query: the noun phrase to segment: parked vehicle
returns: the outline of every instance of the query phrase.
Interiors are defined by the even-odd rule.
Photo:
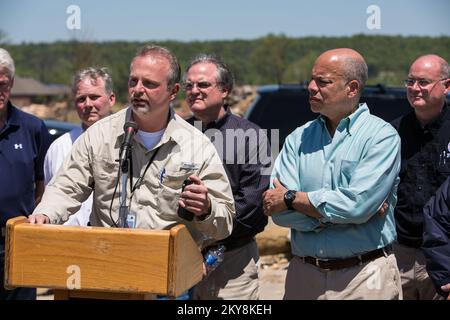
[[[44,122],[53,141],[65,133],[70,131],[74,128],[79,126],[79,125],[72,123],[54,120],[44,120]]]
[[[306,84],[283,84],[281,85],[275,85],[263,86],[258,89],[258,97],[249,108],[245,116],[249,120],[257,124],[264,129],[279,129],[280,149],[283,144],[285,139],[293,130],[307,122],[316,118],[318,114],[313,113],[310,108],[309,101],[309,96]],[[375,86],[366,86],[360,100],[367,103],[371,113],[389,122],[406,113],[412,110],[407,100],[405,88],[391,88],[380,85]],[[450,102],[450,94],[446,99]]]

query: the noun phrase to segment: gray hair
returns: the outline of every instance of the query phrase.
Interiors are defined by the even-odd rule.
[[[91,80],[92,85],[99,78],[103,79],[105,92],[110,97],[113,93],[113,82],[107,68],[96,68],[90,67],[88,68],[77,71],[73,79],[72,86],[72,92],[75,97],[75,95],[77,90],[77,86],[80,81],[87,79]]]
[[[199,63],[210,63],[215,65],[217,70],[216,80],[220,87],[230,92],[232,91],[234,84],[234,76],[232,72],[228,66],[218,57],[214,55],[204,54],[199,54],[192,59],[189,63],[184,76],[184,81],[187,73],[191,67]]]
[[[368,77],[368,67],[365,61],[361,59],[359,59],[352,57],[347,57],[344,61],[344,78],[347,82],[352,80],[356,80],[361,86],[360,93],[362,91],[367,81]]]
[[[14,62],[8,51],[2,48],[0,48],[0,66],[4,67],[8,70],[10,79],[13,79],[15,74],[15,69]]]
[[[138,50],[133,60],[138,57],[148,56],[155,56],[159,55],[167,59],[170,65],[170,70],[167,81],[168,83],[168,89],[171,90],[176,83],[179,83],[181,75],[181,69],[178,61],[175,55],[168,49],[164,47],[151,44],[148,44]]]
[[[450,76],[450,70],[449,65],[445,60],[441,62],[441,78],[444,79],[448,79]]]

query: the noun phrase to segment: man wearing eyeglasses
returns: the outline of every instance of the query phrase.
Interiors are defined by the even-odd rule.
[[[260,132],[258,126],[242,118],[232,114],[225,101],[233,87],[233,76],[228,66],[217,58],[209,55],[199,55],[190,62],[185,75],[186,100],[195,116],[187,120],[211,138],[223,162],[224,167],[231,184],[236,210],[232,234],[220,242],[226,249],[223,262],[200,283],[196,286],[193,298],[198,299],[228,299],[255,300],[259,298],[258,263],[259,257],[255,235],[263,230],[268,220],[262,210],[262,194],[268,186],[270,170],[266,167],[271,161],[264,161],[264,166],[261,161],[261,154],[270,158],[269,146],[265,138]]]
[[[402,162],[400,176],[401,180],[398,190],[398,201],[395,211],[396,228],[398,236],[394,251],[401,274],[404,299],[432,299],[439,298],[425,268],[425,259],[421,247],[423,239],[423,207],[450,174],[450,113],[446,104],[446,98],[450,84],[448,64],[444,59],[436,55],[424,55],[414,61],[410,68],[407,80],[405,82],[408,100],[413,109],[410,113],[396,120],[392,123],[397,130],[401,138],[401,154]]]
[[[13,59],[5,49],[0,48],[0,232],[0,300],[36,300],[36,288],[19,288],[8,290],[4,288],[4,273],[6,224],[7,220],[19,216],[28,216],[40,200],[44,191],[44,174],[43,167],[44,157],[50,143],[48,131],[43,121],[34,116],[22,111],[11,103],[10,97],[14,82],[15,72],[15,67]]]

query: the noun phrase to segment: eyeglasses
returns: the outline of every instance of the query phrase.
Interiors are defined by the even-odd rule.
[[[202,81],[198,82],[187,82],[183,84],[184,88],[186,91],[190,91],[193,90],[194,86],[196,85],[198,89],[203,90],[207,89],[212,86],[215,85],[217,85],[206,81]]]
[[[448,78],[443,78],[436,80],[418,79],[409,78],[404,81],[406,87],[413,87],[416,81],[419,87],[419,88],[423,89],[428,86],[435,82],[438,83],[436,82],[442,81],[447,79]]]

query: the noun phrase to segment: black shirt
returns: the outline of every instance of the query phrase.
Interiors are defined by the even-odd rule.
[[[262,207],[262,194],[268,188],[270,177],[270,147],[265,134],[261,134],[260,128],[255,124],[247,120],[232,114],[227,107],[226,115],[204,126],[195,116],[187,120],[191,124],[196,126],[201,125],[201,129],[210,139],[215,146],[221,159],[230,182],[235,203],[236,215],[233,221],[233,230],[231,235],[222,242],[228,250],[243,246],[251,241],[256,234],[264,230],[268,220],[267,216],[264,215]],[[213,136],[219,132],[222,139]],[[260,156],[263,152],[266,156],[261,160]],[[265,169],[264,176],[260,173]]]
[[[413,111],[391,123],[397,130],[401,138],[401,160],[400,183],[398,189],[398,201],[395,210],[395,216],[398,242],[409,247],[420,247],[422,243],[423,225],[423,207],[450,174],[450,113],[447,106],[444,106],[440,116],[433,122],[422,128]]]

